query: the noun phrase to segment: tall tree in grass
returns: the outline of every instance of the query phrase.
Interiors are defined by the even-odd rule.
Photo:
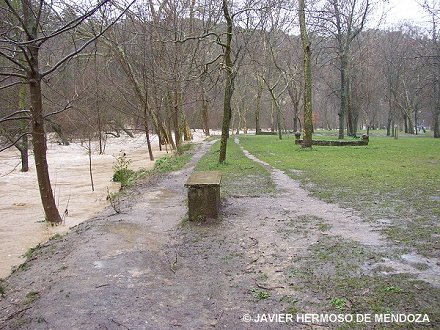
[[[221,35],[217,35],[217,43],[223,48],[223,68],[225,72],[225,83],[223,103],[223,109],[222,132],[220,146],[219,163],[225,163],[226,157],[227,141],[229,137],[229,132],[232,116],[232,99],[234,91],[234,85],[238,70],[242,62],[245,58],[244,54],[257,29],[260,26],[261,20],[255,13],[268,8],[268,6],[263,5],[261,0],[247,0],[241,4],[241,8],[231,12],[233,1],[227,0],[222,0],[222,4],[221,8],[226,24],[226,30],[223,34],[226,40],[222,40]],[[236,24],[241,27],[235,30],[242,32],[238,34],[242,37],[239,43],[235,40],[236,47],[233,50],[233,39],[238,33],[234,32],[234,20],[241,14],[245,14],[241,23]]]
[[[430,15],[431,19],[432,26],[431,35],[431,49],[430,53],[428,57],[429,58],[433,68],[431,72],[433,84],[433,99],[434,99],[432,111],[433,116],[432,123],[432,129],[434,133],[434,138],[440,138],[440,39],[439,32],[440,10],[440,6],[438,1],[431,1],[425,0],[422,5],[425,11]]]
[[[234,82],[236,75],[234,71],[232,59],[232,44],[233,22],[233,18],[230,12],[228,0],[222,0],[222,6],[223,14],[226,21],[226,41],[224,45],[224,58],[225,80],[225,85],[223,111],[222,132],[220,146],[219,163],[224,163],[226,159],[227,142],[229,137],[229,131],[232,115],[232,109],[231,102],[234,90]]]
[[[304,64],[304,130],[303,147],[308,148],[312,147],[313,121],[312,94],[312,83],[311,60],[311,47],[308,33],[306,24],[305,5],[305,0],[299,0],[299,11],[300,31],[303,50]]]
[[[351,58],[351,47],[353,42],[362,30],[364,29],[367,18],[372,9],[372,3],[376,0],[327,0],[323,2],[323,7],[320,13],[320,24],[323,28],[323,33],[328,33],[335,40],[336,55],[339,65],[340,80],[339,85],[340,107],[338,115],[339,119],[339,138],[344,139],[344,133],[345,123],[347,119],[348,134],[353,134],[353,123],[351,109],[349,105],[350,97],[350,74],[349,70]]]
[[[60,58],[54,54],[45,60],[44,66],[40,64],[42,49],[46,52],[50,51],[52,44],[68,33],[73,37],[82,24],[96,14],[110,8],[111,4],[110,0],[103,0],[94,5],[86,7],[85,3],[78,7],[73,3],[63,3],[56,6],[53,2],[29,0],[14,1],[10,0],[3,0],[1,7],[1,11],[7,14],[2,16],[9,19],[2,24],[0,32],[0,56],[8,61],[10,65],[0,68],[0,75],[7,78],[1,81],[7,82],[4,88],[24,83],[28,85],[30,101],[30,109],[16,112],[13,116],[22,117],[29,114],[31,122],[31,132],[37,177],[42,204],[47,222],[54,224],[62,222],[54,197],[48,170],[46,133],[44,126],[44,121],[50,114],[45,113],[43,105],[43,96],[42,87],[44,80],[59,69],[105,32],[110,26],[101,26],[99,32],[92,38],[84,40],[77,40],[71,52]],[[60,8],[74,14],[74,19],[67,19],[59,14]],[[128,5],[117,14],[113,13],[114,20],[112,24],[124,14],[130,5]],[[22,57],[23,61],[17,60]]]

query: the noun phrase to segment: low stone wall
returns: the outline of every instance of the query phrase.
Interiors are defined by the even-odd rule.
[[[276,135],[278,134],[275,130],[274,132],[268,131],[270,132],[266,131],[259,131],[261,132],[256,132],[256,135]]]
[[[368,145],[369,141],[369,136],[364,134],[360,140],[349,140],[351,141],[344,140],[312,140],[312,145],[323,146],[363,146]],[[299,133],[295,133],[295,144],[300,145],[301,145],[303,141],[300,137],[301,136]]]

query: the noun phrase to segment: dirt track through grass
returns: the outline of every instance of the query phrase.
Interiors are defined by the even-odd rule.
[[[418,274],[391,274],[391,265],[376,271],[376,265],[389,259],[412,267],[413,259],[401,260],[386,252],[391,249],[375,229],[365,224],[355,212],[311,198],[293,179],[263,163],[271,174],[276,192],[239,194],[222,199],[221,220],[201,224],[184,221],[186,212],[184,183],[198,160],[210,147],[204,143],[185,169],[167,175],[155,182],[140,184],[122,206],[122,214],[106,213],[79,226],[67,236],[50,242],[31,256],[31,260],[4,283],[5,295],[0,302],[0,329],[41,329],[203,329],[214,328],[237,329],[277,329],[281,328],[310,329],[312,324],[243,323],[242,316],[248,314],[254,317],[264,313],[320,313],[427,312],[432,318],[432,326],[440,325],[438,316],[432,314],[439,309],[439,289],[419,278],[436,268],[427,261]],[[250,180],[233,177],[236,192],[240,192],[240,185]],[[342,325],[326,324],[325,327],[335,328]]]

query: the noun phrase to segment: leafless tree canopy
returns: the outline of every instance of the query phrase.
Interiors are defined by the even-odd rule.
[[[106,135],[130,134],[137,131],[158,133],[161,144],[169,144],[177,151],[183,140],[191,140],[191,128],[202,128],[208,135],[212,129],[222,129],[226,138],[231,130],[269,130],[281,132],[304,130],[304,68],[303,45],[299,31],[299,2],[295,0],[271,0],[219,1],[205,0],[69,1],[1,0],[0,5],[0,127],[2,149],[15,146],[25,159],[28,147],[42,155],[41,162],[45,163],[45,140],[48,132],[65,145],[72,139],[99,139],[103,150]],[[313,129],[339,129],[339,136],[356,135],[359,129],[386,129],[391,136],[396,126],[413,135],[430,128],[439,138],[440,85],[439,8],[436,1],[424,1],[422,6],[431,19],[430,28],[405,25],[384,29],[369,24],[380,7],[380,0],[324,0],[320,1],[304,1],[304,15],[309,47],[312,81],[310,103]],[[47,188],[43,195],[52,194]]]

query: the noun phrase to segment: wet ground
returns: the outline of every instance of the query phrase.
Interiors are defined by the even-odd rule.
[[[113,167],[116,157],[125,151],[127,159],[131,160],[130,168],[137,170],[141,168],[148,169],[152,168],[155,163],[149,160],[146,140],[143,135],[137,135],[134,139],[127,136],[107,138],[104,147],[104,154],[99,155],[99,148],[97,142],[92,143],[92,170],[94,186],[94,191],[92,191],[89,169],[88,144],[77,141],[72,143],[68,146],[59,145],[55,140],[49,140],[48,151],[48,158],[50,174],[56,201],[61,213],[68,209],[68,215],[63,215],[64,223],[60,226],[52,227],[43,222],[44,218],[34,167],[33,155],[30,155],[30,171],[26,173],[19,172],[20,164],[19,153],[13,149],[0,153],[0,266],[0,278],[5,277],[10,274],[11,266],[16,266],[24,261],[23,254],[30,248],[47,240],[56,233],[64,233],[71,227],[99,213],[108,205],[107,196],[109,192],[119,191],[119,184],[112,182]],[[159,151],[156,136],[151,136],[155,158],[165,155],[166,151]],[[201,134],[196,133],[195,138],[200,141]]]
[[[95,218],[81,224],[65,237],[50,242],[35,252],[30,261],[3,284],[6,294],[0,301],[0,329],[43,329],[207,329],[214,328],[237,329],[265,329],[291,327],[298,329],[321,329],[333,326],[296,322],[287,324],[273,323],[244,323],[243,316],[267,313],[280,313],[293,312],[292,306],[300,300],[304,312],[319,312],[318,307],[321,301],[328,298],[313,289],[305,290],[298,286],[299,280],[292,275],[293,270],[316,269],[314,264],[305,265],[313,248],[331,239],[352,242],[378,253],[391,248],[378,229],[366,223],[353,211],[314,198],[296,182],[283,173],[258,160],[244,150],[246,155],[268,169],[276,186],[276,193],[254,197],[229,197],[222,200],[221,219],[201,224],[184,221],[186,214],[186,192],[184,184],[197,161],[211,145],[203,142],[192,160],[183,170],[139,184],[122,206],[122,214],[114,214],[110,208]],[[417,254],[380,261],[386,264],[389,271],[410,273],[433,287],[438,287],[438,265],[436,260],[422,260],[427,267],[415,267],[421,260]],[[365,272],[371,272],[380,265],[372,258]]]

